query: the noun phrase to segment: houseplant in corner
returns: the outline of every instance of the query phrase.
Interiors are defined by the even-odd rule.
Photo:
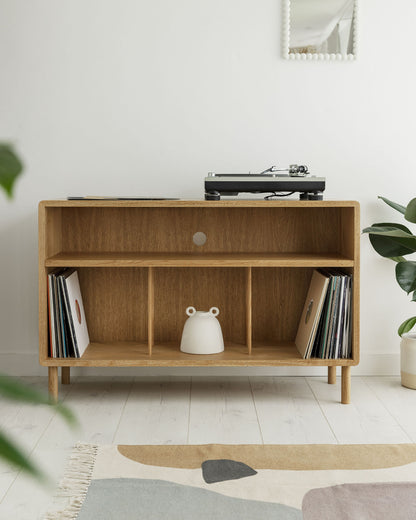
[[[23,402],[33,404],[41,404],[53,406],[69,424],[74,425],[76,421],[74,416],[70,410],[59,403],[55,403],[51,402],[48,396],[10,377],[0,374],[0,396],[7,399],[19,402]],[[4,190],[8,198],[12,198],[14,185],[16,180],[23,170],[23,166],[19,158],[10,144],[0,142],[0,188]],[[0,458],[16,467],[25,471],[34,477],[40,479],[44,479],[44,475],[40,471],[21,450],[17,444],[4,433],[0,429]]]
[[[397,283],[407,294],[411,294],[411,300],[416,303],[416,261],[404,257],[416,252],[416,237],[409,228],[402,224],[394,223],[376,223],[362,231],[369,234],[370,242],[377,253],[396,262],[395,270]],[[416,315],[405,320],[398,328],[398,333],[401,338],[401,377],[402,385],[416,390],[416,332],[411,332],[416,324]],[[382,197],[378,197],[387,204],[402,214],[409,223],[416,223],[416,198],[412,199],[406,207]]]
[[[14,184],[18,176],[22,173],[23,167],[22,163],[13,148],[12,144],[0,142],[0,186],[5,192],[10,199],[12,197]]]

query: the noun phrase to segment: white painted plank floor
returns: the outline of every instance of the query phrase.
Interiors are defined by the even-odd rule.
[[[22,473],[0,463],[0,520],[41,520],[51,501],[55,486],[62,477],[66,461],[73,445],[78,441],[101,444],[194,444],[217,443],[247,444],[368,443],[416,443],[416,392],[402,387],[398,377],[352,377],[352,402],[349,406],[340,404],[340,377],[335,385],[328,385],[325,377],[242,377],[100,378],[85,378],[73,378],[70,385],[60,387],[60,399],[70,407],[79,419],[80,428],[71,431],[58,415],[46,407],[28,406],[0,400],[0,429],[9,433],[44,470],[50,477],[51,485],[46,487],[35,482]],[[47,378],[22,378],[37,388],[47,389]]]

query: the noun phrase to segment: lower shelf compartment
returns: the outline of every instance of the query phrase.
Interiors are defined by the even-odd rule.
[[[253,342],[252,353],[249,354],[246,344],[226,343],[224,352],[217,354],[202,355],[188,354],[181,352],[176,342],[157,344],[153,346],[152,355],[149,356],[147,343],[126,342],[116,342],[112,343],[91,343],[81,358],[48,358],[40,364],[47,366],[86,366],[107,367],[118,366],[122,367],[137,366],[238,366],[246,367],[255,366],[339,366],[356,365],[357,361],[350,359],[302,359],[293,342],[284,342],[276,344],[259,343]]]

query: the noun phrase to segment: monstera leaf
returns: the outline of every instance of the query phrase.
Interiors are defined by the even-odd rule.
[[[13,190],[16,179],[21,173],[23,169],[23,165],[14,150],[12,145],[5,143],[0,143],[0,186],[5,192],[8,197],[11,198],[13,194]]]

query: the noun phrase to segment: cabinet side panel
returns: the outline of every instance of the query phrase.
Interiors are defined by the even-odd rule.
[[[252,268],[253,282],[252,288],[253,296],[253,343],[260,342],[270,343],[281,342],[293,342],[296,336],[298,326],[309,286],[313,269],[307,268]]]
[[[340,220],[339,218],[340,225],[339,229],[340,241],[340,248],[339,252],[343,255],[351,259],[355,260],[356,238],[356,233],[355,218],[356,210],[355,206],[350,208],[339,208]]]
[[[48,358],[48,312],[47,289],[47,269],[45,268],[46,248],[46,208],[40,203],[38,211],[38,292],[38,305],[39,329],[38,333],[39,341],[39,360],[41,364]]]
[[[341,227],[342,231],[342,246],[341,253],[354,260],[354,264],[352,268],[345,268],[344,271],[352,275],[352,292],[351,296],[352,308],[351,327],[352,349],[352,357],[354,366],[359,363],[360,357],[360,239],[361,235],[360,218],[360,207],[357,203],[355,206],[348,208],[343,208],[342,211]]]
[[[45,224],[45,240],[44,244],[46,257],[52,256],[62,251],[63,244],[62,239],[62,208],[56,208],[46,207]]]
[[[185,311],[187,307],[192,306],[198,310],[207,311],[212,307],[218,307],[220,311],[218,318],[221,325],[225,342],[229,341],[235,343],[246,344],[246,271],[242,268],[193,268],[187,269],[165,268],[154,269],[155,277],[155,343],[174,342],[179,346],[184,324],[187,318]]]
[[[39,285],[38,284],[39,295],[39,359],[41,364],[49,357],[49,330],[48,311],[47,278],[49,270],[45,266],[45,262],[46,258],[58,253],[62,250],[62,208],[53,208],[45,206],[44,203],[40,203],[38,211],[38,263]]]
[[[354,230],[354,268],[353,291],[353,312],[352,335],[353,340],[352,347],[352,354],[355,364],[358,364],[360,359],[360,239],[361,233],[360,210],[358,203],[354,210],[354,220],[350,227]]]
[[[91,342],[119,342],[124,341],[147,342],[147,269],[143,268],[79,268],[78,272],[88,328]]]

